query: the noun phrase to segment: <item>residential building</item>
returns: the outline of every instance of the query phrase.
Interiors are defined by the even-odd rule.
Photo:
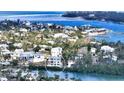
[[[62,61],[62,57],[58,56],[51,56],[48,58],[48,62],[47,66],[54,67],[62,67],[63,65]]]
[[[73,60],[68,60],[68,65],[67,66],[68,68],[73,67],[73,66],[75,63],[75,61]]]
[[[51,51],[51,55],[57,57],[58,56],[62,56],[62,48],[60,47],[54,47],[56,48],[52,48]]]
[[[31,52],[23,52],[22,54],[21,52],[19,59],[23,61],[27,61],[33,63],[41,62],[45,61],[45,56],[43,54]]]
[[[70,37],[66,34],[62,33],[57,33],[56,35],[55,33],[53,37],[56,38],[68,38]]]
[[[101,49],[101,51],[106,52],[104,53],[110,52],[114,52],[115,49],[109,46],[102,46]]]

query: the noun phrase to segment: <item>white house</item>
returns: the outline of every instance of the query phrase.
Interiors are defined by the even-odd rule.
[[[41,62],[45,61],[45,56],[43,54],[31,52],[23,52],[22,54],[21,52],[19,59],[20,57],[20,61],[21,60],[27,61],[33,63]]]
[[[55,42],[51,40],[49,41],[48,42],[48,43],[53,45],[54,43],[55,45]]]
[[[7,65],[5,66],[10,65],[10,62],[8,61],[1,61],[0,64],[3,65]]]
[[[9,80],[5,77],[1,77],[0,80],[1,81],[7,81]]]
[[[6,44],[0,44],[0,49],[4,49],[8,48],[8,45]]]
[[[96,50],[96,48],[91,48],[91,53],[94,53],[92,54],[96,53],[97,48]]]
[[[41,54],[35,54],[34,53],[33,58],[29,59],[29,62],[36,63],[45,61],[45,56]]]
[[[1,54],[5,55],[8,54],[12,54],[10,53],[12,52],[7,49],[3,49],[2,51],[1,49]]]
[[[16,36],[20,36],[20,33],[12,33]]]
[[[66,34],[62,33],[56,33],[56,35],[55,33],[53,37],[56,38],[61,38],[59,37],[64,38],[68,38],[70,37]]]
[[[48,58],[48,62],[47,66],[54,67],[62,67],[63,66],[62,59],[61,57],[57,56],[51,56]]]
[[[113,54],[112,59],[113,61],[117,61],[118,57],[114,55]]]
[[[73,60],[68,60],[68,65],[67,66],[68,68],[72,67],[75,63]]]
[[[102,46],[101,49],[103,51],[106,53],[107,52],[114,52],[115,49],[109,46]]]
[[[19,55],[25,51],[22,49],[15,49],[14,54],[13,52],[13,56],[17,57],[21,56]]]
[[[22,43],[14,43],[13,46],[21,48],[22,47]]]
[[[31,25],[30,21],[26,21],[25,24],[26,26],[30,26]]]
[[[62,48],[60,47],[54,47],[56,48],[52,48],[51,51],[51,55],[57,57],[57,56],[61,56],[62,54]]]
[[[20,30],[18,31],[23,32],[28,32],[28,30],[24,28],[20,28]]]

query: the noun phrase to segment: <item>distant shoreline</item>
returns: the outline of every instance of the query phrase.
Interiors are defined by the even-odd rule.
[[[86,11],[88,12],[80,11],[73,11],[71,12],[66,12],[61,16],[64,17],[73,18],[78,17],[82,18],[86,20],[89,20],[94,21],[95,20],[103,22],[111,22],[115,23],[122,24],[124,25],[124,16],[123,18],[124,14],[123,12],[121,13],[116,12],[112,12],[102,11],[104,12],[98,11]]]

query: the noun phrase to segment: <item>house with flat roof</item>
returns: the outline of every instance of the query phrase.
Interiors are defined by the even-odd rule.
[[[62,56],[62,48],[60,47],[54,47],[56,48],[52,48],[51,51],[51,55],[56,57],[57,56]]]
[[[62,57],[58,56],[51,56],[48,58],[48,62],[47,66],[54,67],[62,67],[63,65],[62,61]]]

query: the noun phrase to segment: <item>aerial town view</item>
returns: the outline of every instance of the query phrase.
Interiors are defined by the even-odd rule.
[[[44,11],[0,11],[0,81],[114,81],[124,81],[124,12],[90,11],[69,11],[71,12],[62,11],[54,12],[56,11],[49,12],[51,11],[42,12]]]

